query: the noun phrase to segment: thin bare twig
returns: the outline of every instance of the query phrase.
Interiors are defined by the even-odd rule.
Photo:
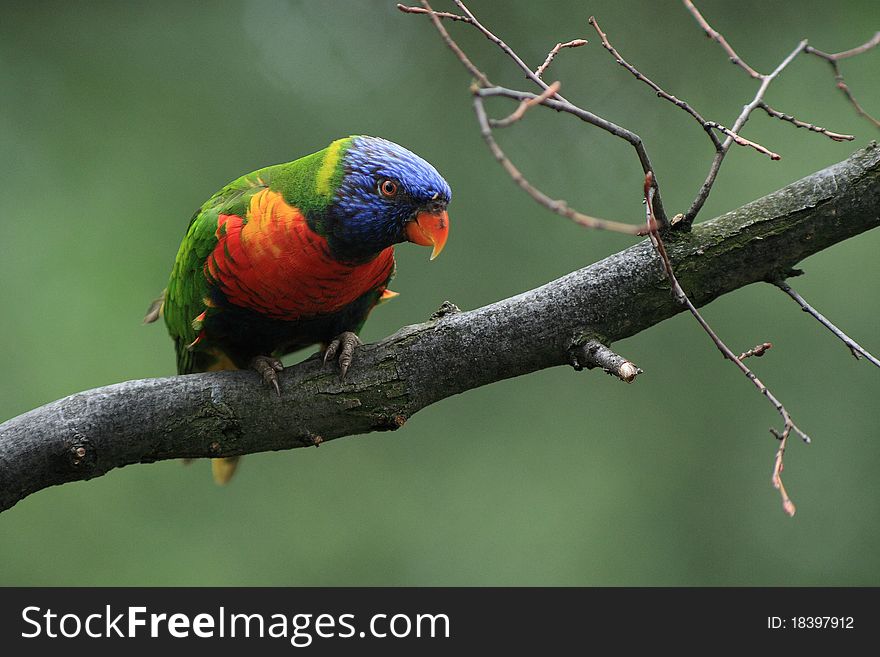
[[[848,50],[839,52],[831,55],[837,61],[861,54],[880,45],[880,31],[877,31],[866,43]]]
[[[473,89],[474,108],[482,136],[495,158],[509,174],[516,184],[541,205],[561,216],[565,217],[582,226],[589,228],[607,230],[632,235],[638,235],[640,228],[636,226],[592,217],[571,209],[564,201],[552,199],[531,184],[507,157],[494,138],[489,120],[484,107],[483,98],[478,88]]]
[[[771,483],[775,489],[779,491],[784,509],[789,516],[793,516],[796,512],[796,508],[787,492],[782,480],[782,473],[784,469],[784,454],[786,449],[790,431],[783,431],[781,434],[771,427],[771,432],[779,441],[779,445],[774,459],[774,463],[771,476]]]
[[[560,51],[565,48],[574,48],[586,45],[588,41],[584,39],[576,39],[563,43],[557,43],[554,47],[548,54],[545,60],[535,71],[535,75],[540,78]]]
[[[759,106],[770,84],[791,62],[807,45],[806,40],[802,40],[790,54],[769,74],[763,75],[758,73],[761,83],[752,101],[744,107],[730,130],[738,136],[754,110]],[[690,226],[704,204],[713,186],[721,165],[731,145],[736,140],[730,134],[717,152],[711,164],[707,177],[687,212],[682,222],[686,227]],[[689,0],[685,0],[686,5],[693,7]]]
[[[766,342],[756,346],[741,354],[738,357],[739,360],[743,360],[750,357],[762,357],[768,350],[772,348],[772,343]]]
[[[499,47],[508,57],[514,61],[517,65],[526,75],[526,77],[543,89],[546,90],[548,86],[516,53],[513,49],[500,38],[482,24],[464,3],[462,0],[453,0],[458,7],[468,19],[468,23],[475,27],[488,39]],[[557,94],[557,98],[561,100],[565,100],[563,97]]]
[[[431,14],[432,11],[423,7],[419,7],[409,6],[398,3],[396,6],[402,13],[421,14]],[[470,19],[464,16],[448,12],[438,11],[434,11],[433,14],[440,19],[446,19],[470,23]]]
[[[796,119],[794,116],[783,113],[771,107],[765,102],[761,101],[757,107],[763,110],[770,116],[792,124],[798,128],[803,128],[826,136],[835,141],[841,142],[844,141],[851,141],[856,138],[852,135],[833,132],[825,128]]]
[[[507,117],[500,119],[489,119],[489,122],[492,127],[499,128],[507,127],[522,118],[527,110],[537,105],[541,104],[546,100],[557,93],[561,85],[558,80],[548,87],[545,91],[531,99],[522,100],[516,110]]]
[[[832,69],[835,79],[836,85],[851,103],[859,115],[867,119],[876,127],[880,128],[880,121],[871,115],[858,103],[844,79],[838,62],[843,59],[862,54],[880,45],[880,30],[864,44],[848,50],[831,54],[817,49],[811,46],[806,47],[805,52],[816,56],[828,62]]]
[[[645,152],[639,150],[641,139],[634,133],[566,101],[561,101],[551,98],[544,99],[540,104],[560,112],[571,114],[585,122],[598,127],[632,144],[644,167],[647,160],[641,159],[641,155]],[[472,88],[472,92],[482,98],[496,96],[509,98],[520,101],[537,99],[538,95],[526,92],[509,89],[502,87],[495,87],[483,88]],[[643,231],[639,229],[638,235],[645,235]],[[665,225],[661,223],[661,227]]]
[[[736,133],[732,130],[714,121],[708,121],[707,125],[718,130],[726,135],[739,145],[752,148],[761,153],[768,156],[772,160],[780,160],[782,156],[753,141],[747,139]],[[719,148],[723,148],[722,144]]]
[[[699,11],[690,0],[683,0],[686,7],[709,38],[717,42],[724,50],[728,54],[729,58],[732,63],[741,67],[751,77],[755,79],[761,79],[763,76],[745,62],[733,49],[723,36],[711,27]]]
[[[780,491],[783,501],[783,508],[790,516],[794,515],[795,509],[781,482],[782,456],[787,439],[793,430],[807,443],[811,442],[809,436],[797,427],[785,407],[748,367],[732,351],[720,338],[702,316],[686,294],[675,276],[664,242],[656,229],[650,229],[654,221],[652,206],[653,189],[649,173],[645,182],[646,216],[650,238],[658,254],[674,295],[681,304],[685,305],[725,358],[735,364],[773,406],[783,419],[783,430],[780,434],[773,429],[770,431],[780,439],[780,448],[777,452],[776,463],[774,467],[773,484]]]
[[[880,361],[869,352],[862,347],[812,306],[783,280],[776,280],[772,283],[784,292],[797,303],[799,304],[803,311],[811,315],[844,343],[848,347],[855,358],[859,359],[863,357],[876,366],[880,368]]]
[[[660,97],[666,99],[692,116],[708,134],[716,149],[721,147],[721,143],[712,130],[708,122],[693,108],[686,102],[668,93],[644,75],[635,67],[627,62],[611,44],[606,35],[601,29],[595,17],[591,16],[588,20],[600,37],[603,47],[615,58],[616,62],[626,69],[637,79],[645,83]]]
[[[645,82],[658,96],[671,102],[692,116],[703,128],[709,136],[717,152],[722,149],[722,144],[712,130],[715,129],[730,137],[739,145],[752,148],[774,160],[780,160],[780,155],[751,140],[745,138],[719,123],[714,121],[708,121],[686,102],[668,93],[643,74],[634,66],[627,62],[611,44],[606,35],[601,29],[595,17],[590,17],[589,22],[595,29],[599,35],[603,46],[614,57],[617,62],[639,80]]]
[[[560,101],[552,98],[548,98],[538,103],[554,110],[570,114],[590,124],[598,127],[626,141],[638,141],[638,136],[624,128],[602,118],[567,101]],[[538,98],[537,94],[500,87],[479,88],[471,91],[483,97],[504,97],[519,101],[534,100]]]
[[[439,34],[444,42],[462,63],[475,79],[483,86],[491,86],[491,83],[486,75],[479,69],[472,62],[451,37],[448,32],[442,24],[440,19],[437,14],[431,7],[427,0],[420,0],[426,13],[427,13]],[[406,12],[406,8],[400,10]]]

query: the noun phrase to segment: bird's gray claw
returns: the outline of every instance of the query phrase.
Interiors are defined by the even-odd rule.
[[[255,356],[250,363],[250,368],[259,373],[264,383],[273,387],[280,397],[280,389],[278,381],[277,372],[283,371],[283,365],[280,360],[269,356]]]
[[[332,340],[326,348],[323,359],[325,365],[329,360],[337,358],[337,353],[340,372],[340,378],[345,379],[352,362],[355,349],[363,344],[357,335],[347,330]]]
[[[323,363],[325,366],[327,362],[334,357],[339,347],[339,340],[334,338],[327,347],[324,353],[323,359]]]

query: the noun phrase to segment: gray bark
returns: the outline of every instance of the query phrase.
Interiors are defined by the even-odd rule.
[[[571,362],[571,351],[594,339],[607,344],[633,335],[685,309],[672,298],[659,260],[647,240],[538,288],[472,311],[460,312],[451,305],[425,323],[405,327],[380,342],[360,347],[346,381],[340,381],[336,370],[313,357],[280,373],[281,397],[269,392],[253,371],[221,372],[126,382],[75,394],[0,424],[0,510],[7,509],[31,493],[53,485],[100,476],[114,468],[164,459],[227,456],[306,446],[344,436],[398,429],[417,411],[441,399],[488,383]],[[686,232],[671,232],[665,239],[679,281],[697,306],[751,283],[785,277],[800,260],[831,245],[880,225],[880,149],[873,143],[846,160]]]

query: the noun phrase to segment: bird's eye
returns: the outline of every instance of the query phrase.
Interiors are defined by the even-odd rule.
[[[398,185],[395,181],[388,179],[381,179],[378,184],[378,189],[381,194],[382,195],[389,198],[393,197],[397,194],[398,190]]]

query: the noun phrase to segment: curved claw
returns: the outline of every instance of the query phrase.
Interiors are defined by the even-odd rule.
[[[250,363],[250,368],[259,373],[264,383],[264,384],[273,386],[279,397],[280,395],[280,389],[277,376],[277,372],[283,371],[283,365],[280,360],[269,356],[255,356]]]
[[[340,369],[340,378],[344,380],[352,363],[353,359],[354,350],[363,343],[355,333],[348,331],[342,333],[331,341],[328,345],[324,353],[323,361],[325,365],[329,360],[336,359],[338,354],[338,361]]]

